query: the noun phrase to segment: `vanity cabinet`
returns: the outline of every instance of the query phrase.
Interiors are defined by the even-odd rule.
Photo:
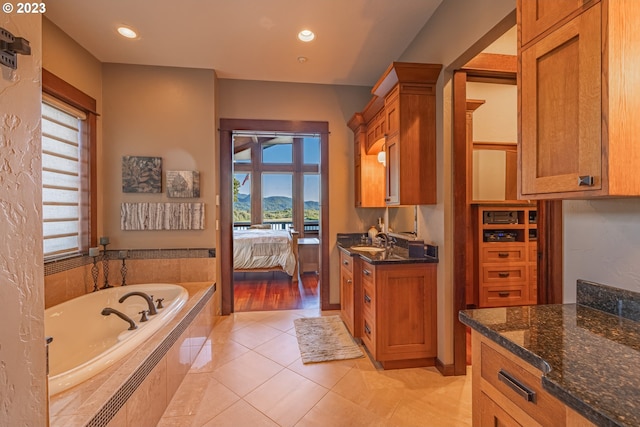
[[[520,70],[519,103],[520,155],[519,194],[522,199],[588,198],[608,196],[640,196],[640,174],[635,173],[640,159],[640,145],[634,141],[640,131],[640,123],[636,118],[640,105],[640,86],[635,84],[640,48],[633,33],[627,30],[640,23],[640,2],[610,2],[566,0],[557,2],[518,0]]]
[[[361,322],[360,293],[359,284],[357,287],[354,278],[354,264],[359,262],[358,258],[354,258],[340,250],[340,300],[341,308],[340,315],[349,332],[355,337],[361,336]],[[358,304],[356,308],[356,301]]]
[[[477,303],[479,308],[536,304],[537,300],[537,211],[535,205],[514,206],[498,205],[478,205],[477,210],[477,234],[475,242],[478,267],[476,277],[479,301]]]
[[[437,264],[422,263],[410,264],[373,264],[360,260],[357,272],[362,288],[361,300],[362,314],[362,341],[374,359],[387,369],[434,365],[437,354],[436,305],[436,272]]]
[[[402,205],[436,204],[436,107],[435,88],[442,66],[438,64],[428,64],[393,62],[372,90],[374,96],[362,112],[356,113],[347,124],[354,133],[355,159],[354,157],[356,207],[378,207]],[[384,165],[378,162],[378,154],[384,150],[386,160]],[[383,194],[379,200],[379,190]]]
[[[586,427],[595,425],[568,407],[542,388],[542,372],[476,331],[472,329],[472,366],[472,414],[474,426],[581,426]]]

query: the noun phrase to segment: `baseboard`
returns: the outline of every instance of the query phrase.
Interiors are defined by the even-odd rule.
[[[443,376],[453,376],[455,375],[454,370],[454,364],[446,365],[438,358],[436,358],[435,362],[435,366],[438,370]]]

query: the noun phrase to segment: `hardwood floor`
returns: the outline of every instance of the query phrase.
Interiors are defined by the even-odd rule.
[[[276,272],[267,272],[263,273],[234,273],[234,312],[306,309],[319,308],[319,289],[318,276],[315,272],[302,274],[297,286],[292,283],[289,276],[284,273]]]

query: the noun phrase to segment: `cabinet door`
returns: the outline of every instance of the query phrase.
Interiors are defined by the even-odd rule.
[[[400,200],[400,141],[397,133],[392,138],[387,139],[386,146],[386,196],[385,201],[387,205],[394,205],[399,204]]]
[[[503,409],[492,400],[484,393],[480,393],[478,404],[478,408],[479,420],[474,425],[482,426],[505,427],[522,427],[522,425],[515,420]]]
[[[600,3],[596,5],[521,52],[521,92],[519,97],[521,104],[521,179],[520,188],[522,196],[546,195],[539,198],[555,198],[554,193],[592,191],[602,187],[601,94],[602,83],[600,42],[601,38]]]
[[[354,197],[355,207],[362,207],[361,177],[362,171],[361,146],[361,142],[357,136],[354,140]]]
[[[341,312],[342,318],[350,333],[354,336],[354,287],[352,274],[350,273],[343,267],[341,270],[340,290],[341,300]]]
[[[578,10],[585,4],[590,3],[594,0],[521,0],[518,5],[521,23],[521,44],[525,45],[534,38],[541,34],[568,16],[573,12]]]

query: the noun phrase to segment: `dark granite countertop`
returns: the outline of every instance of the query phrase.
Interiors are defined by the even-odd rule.
[[[550,393],[585,417],[598,425],[607,426],[640,426],[640,322],[579,304],[550,305],[482,309],[461,311],[459,317],[462,322],[543,371],[542,385]]]
[[[438,263],[437,252],[437,247],[431,245],[427,245],[426,252],[423,257],[410,257],[406,241],[402,241],[402,239],[398,239],[398,244],[390,251],[386,250],[373,252],[365,250],[358,250],[358,247],[373,245],[362,245],[360,241],[361,233],[353,233],[351,234],[338,234],[338,248],[345,253],[351,256],[358,256],[370,264],[398,264],[421,263]]]

